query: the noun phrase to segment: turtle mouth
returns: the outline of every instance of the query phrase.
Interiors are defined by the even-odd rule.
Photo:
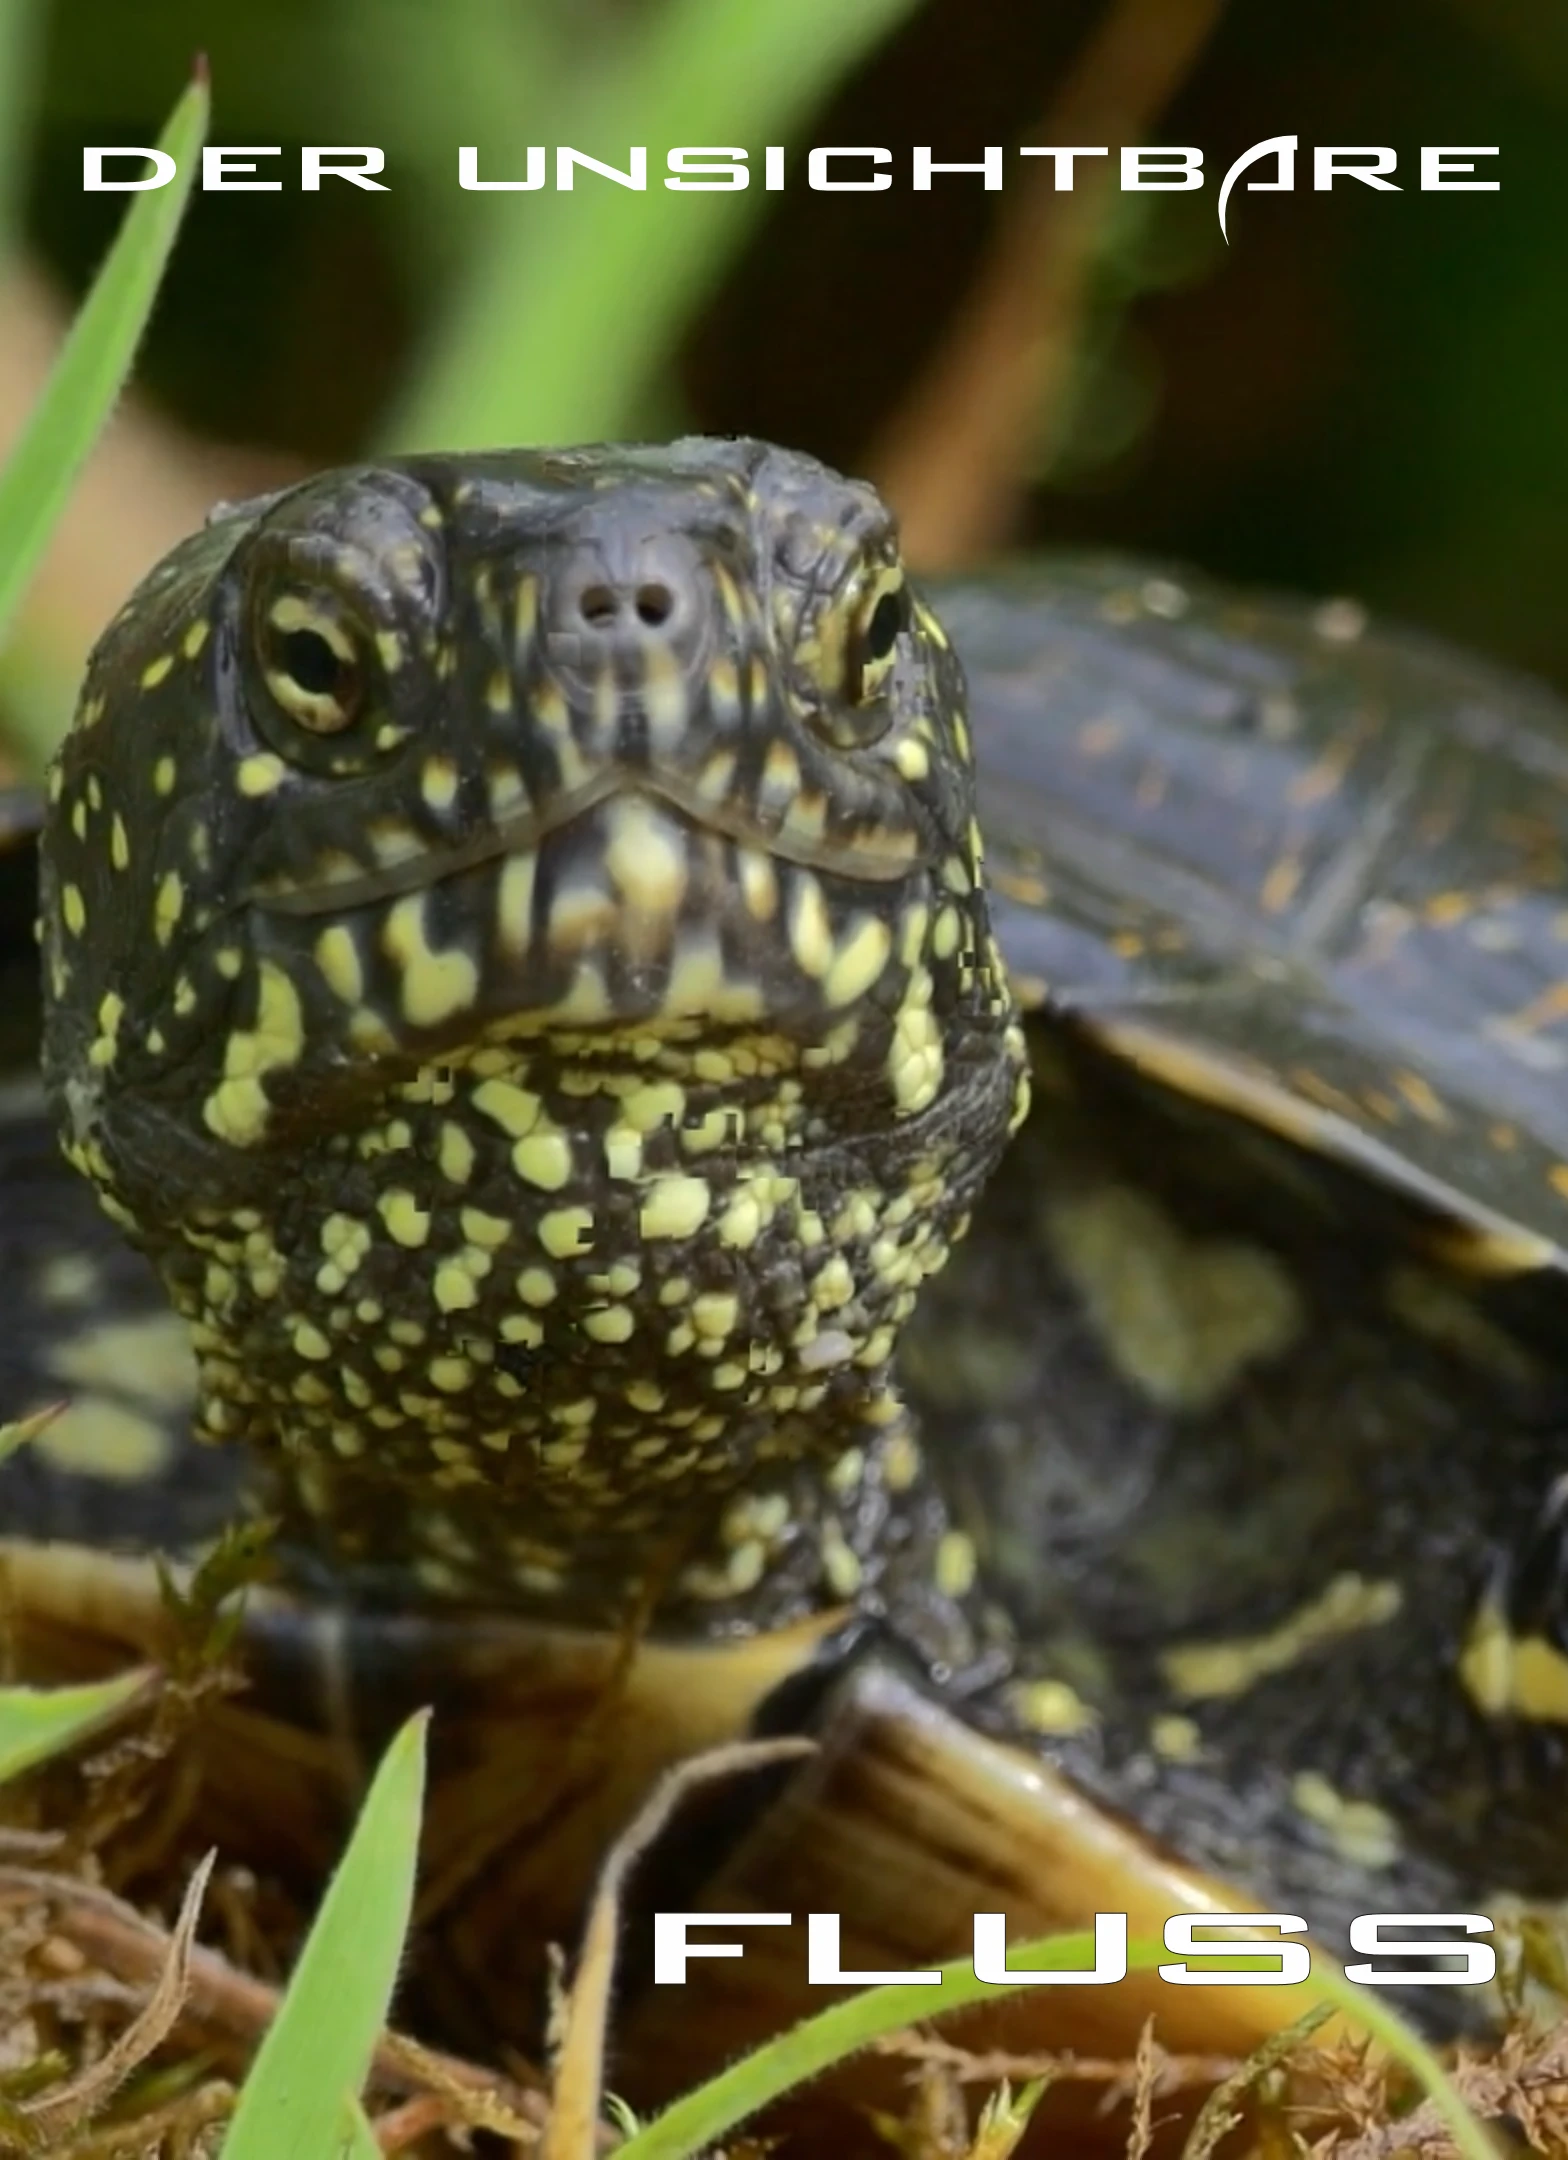
[[[527,810],[502,818],[486,831],[454,844],[435,844],[409,826],[376,838],[377,867],[368,869],[345,855],[323,876],[298,884],[265,879],[247,897],[271,913],[317,917],[428,889],[490,863],[541,856],[549,842],[583,824],[604,804],[642,801],[672,813],[689,829],[765,853],[781,864],[824,873],[835,880],[874,887],[900,883],[929,862],[931,850],[915,827],[868,824],[849,841],[831,841],[788,803],[771,822],[733,803],[714,802],[683,776],[653,772],[628,775],[606,771],[541,810]]]
[[[302,945],[324,974],[389,1031],[391,1041],[420,1054],[565,1029],[593,1034],[763,1027],[803,1042],[815,1041],[895,965],[924,921],[930,879],[917,848],[786,845],[748,818],[698,802],[679,784],[600,780],[540,816],[518,816],[483,843],[387,864],[374,873],[264,902],[261,913],[288,946]]]

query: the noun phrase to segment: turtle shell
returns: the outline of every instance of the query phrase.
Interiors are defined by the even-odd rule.
[[[999,940],[1021,995],[1064,1015],[1149,1074],[1332,1155],[1452,1219],[1480,1268],[1563,1268],[1568,1247],[1568,706],[1549,690],[1428,637],[1368,631],[1362,608],[1240,596],[1200,579],[1099,560],[1027,565],[940,590],[937,603],[974,684],[981,809]]]

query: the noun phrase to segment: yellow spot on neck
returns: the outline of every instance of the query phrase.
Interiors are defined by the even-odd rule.
[[[474,1108],[482,1115],[496,1124],[511,1138],[520,1139],[532,1131],[538,1122],[541,1109],[540,1098],[511,1082],[498,1078],[489,1078],[474,1089],[471,1099]]]
[[[437,1307],[447,1312],[471,1308],[479,1302],[479,1288],[475,1273],[465,1266],[460,1257],[446,1259],[437,1268],[434,1279],[433,1292]]]
[[[570,1145],[565,1135],[557,1131],[533,1132],[517,1143],[512,1152],[513,1169],[524,1181],[542,1190],[553,1192],[561,1190],[571,1178],[573,1165]]]
[[[445,1122],[441,1129],[438,1150],[438,1163],[442,1174],[450,1183],[465,1184],[472,1173],[475,1157],[473,1143],[462,1126],[452,1122]]]
[[[692,1235],[706,1218],[711,1202],[710,1188],[701,1178],[676,1175],[653,1180],[639,1208],[639,1231],[644,1238],[683,1238]]]
[[[403,1188],[395,1188],[378,1197],[377,1206],[390,1236],[398,1243],[409,1248],[422,1247],[428,1239],[431,1222],[430,1213],[419,1206],[413,1194]]]
[[[511,1236],[512,1224],[505,1219],[474,1207],[465,1207],[460,1210],[459,1223],[463,1235],[471,1245],[489,1250],[497,1248]]]
[[[541,1218],[538,1229],[539,1240],[543,1249],[554,1258],[564,1258],[587,1251],[593,1227],[593,1214],[590,1208],[579,1206],[552,1210]]]
[[[298,1320],[292,1329],[292,1338],[295,1349],[300,1356],[316,1361],[324,1361],[331,1357],[331,1347],[329,1341],[313,1323],[307,1320]]]

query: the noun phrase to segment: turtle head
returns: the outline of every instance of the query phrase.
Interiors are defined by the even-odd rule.
[[[667,448],[495,454],[347,470],[220,516],[156,570],[100,643],[54,777],[44,855],[46,1075],[70,1153],[157,1262],[195,1326],[208,1428],[282,1446],[301,1470],[305,1510],[378,1557],[377,1503],[442,1488],[514,1491],[532,1520],[649,1531],[688,1486],[736,1488],[761,1452],[802,1453],[813,1414],[882,1389],[894,1335],[1017,1116],[1022,1051],[987,924],[959,665],[903,574],[892,519],[872,490],[763,444],[693,441]]]

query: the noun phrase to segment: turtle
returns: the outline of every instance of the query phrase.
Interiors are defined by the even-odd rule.
[[[435,1705],[420,1961],[446,2022],[532,2029],[549,1943],[568,1940],[613,1836],[667,1764],[743,1733],[809,1733],[815,1754],[724,1787],[656,1849],[638,1891],[647,1911],[839,1913],[845,1968],[914,1968],[965,1949],[975,1911],[1004,1909],[1014,1935],[1115,1910],[1154,1935],[1172,1912],[1297,1914],[1330,1945],[1360,1912],[1547,1910],[1568,1888],[1559,1824],[1568,1733],[1568,1378],[1561,1344],[1568,1242],[1567,708],[1550,690],[1356,608],[1247,595],[1160,564],[1043,556],[917,587],[875,490],[762,441],[692,438],[670,444],[432,455],[346,467],[215,513],[136,590],[98,643],[42,803],[8,797],[7,981],[31,980],[31,828],[38,826],[42,1008],[18,992],[0,1136],[3,1411],[71,1407],[0,1469],[5,1638],[13,1674],[70,1679],[168,1650],[161,1554],[194,1566],[235,1520],[264,1519],[270,1576],[247,1590],[231,1651],[247,1682],[192,1734],[206,1825],[256,1864],[321,1871],[386,1737],[414,1706]],[[808,2003],[798,1932],[755,1929],[742,1957],[654,1987],[631,1937],[616,2083],[654,2100]],[[1026,1990],[1005,2030],[1124,2047],[1151,2007],[1169,2046],[1241,2050],[1295,2014],[1288,1989],[1189,1990],[1134,1973],[1121,1987]]]

